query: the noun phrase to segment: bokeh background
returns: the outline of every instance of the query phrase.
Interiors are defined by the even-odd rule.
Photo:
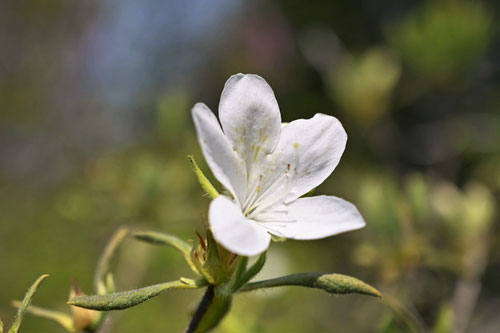
[[[191,240],[204,226],[209,199],[203,196],[186,156],[192,153],[209,176],[196,140],[189,109],[200,100],[216,111],[223,84],[232,73],[258,73],[274,88],[284,121],[311,117],[319,111],[340,118],[350,138],[340,165],[316,193],[336,195],[356,203],[368,223],[365,229],[319,241],[274,243],[270,248],[268,265],[261,275],[269,277],[305,271],[337,272],[356,276],[379,288],[385,296],[382,301],[360,296],[333,297],[321,292],[295,288],[238,296],[218,332],[410,332],[418,329],[436,332],[500,332],[500,228],[498,218],[500,179],[500,41],[498,37],[500,6],[499,1],[338,0],[334,1],[150,0],[63,1],[3,0],[0,5],[0,317],[9,325],[15,315],[9,301],[22,297],[27,287],[43,272],[51,275],[34,298],[34,304],[63,311],[72,279],[77,278],[83,290],[92,293],[92,277],[96,262],[110,235],[119,225],[170,232]],[[181,332],[201,295],[199,291],[173,291],[124,312],[114,312],[104,330],[108,332]],[[151,247],[132,240],[126,242],[116,259],[114,270],[119,290],[193,275],[179,254],[170,248]],[[56,323],[28,315],[22,332],[63,332]]]

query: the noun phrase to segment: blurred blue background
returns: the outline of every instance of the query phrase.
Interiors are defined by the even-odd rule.
[[[207,174],[211,175],[200,153],[190,115],[191,106],[202,100],[215,112],[225,79],[237,72],[263,75],[275,92],[284,121],[312,117],[317,111],[339,117],[350,138],[339,167],[316,192],[344,197],[357,205],[368,223],[362,230],[315,242],[289,241],[272,245],[263,278],[305,271],[337,272],[359,277],[383,291],[385,302],[360,296],[338,297],[296,288],[236,297],[232,311],[217,332],[407,332],[416,327],[435,332],[498,332],[500,328],[500,232],[498,213],[500,178],[500,43],[498,36],[500,5],[497,1],[338,0],[334,1],[219,1],[171,0],[45,1],[7,0],[0,2],[0,317],[8,325],[16,314],[9,301],[20,298],[35,278],[44,272],[51,275],[35,297],[34,304],[64,311],[72,277],[79,281],[84,291],[92,294],[92,276],[98,257],[112,232],[120,225],[170,232],[191,240],[203,228],[209,201],[198,186],[186,156],[193,153]],[[182,332],[201,294],[196,291],[173,291],[132,309],[113,314],[102,332]],[[173,250],[152,247],[128,240],[113,267],[121,290],[191,275],[181,256]],[[23,325],[23,332],[64,332],[55,323],[29,315]]]

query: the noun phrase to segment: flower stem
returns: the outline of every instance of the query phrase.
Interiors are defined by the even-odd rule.
[[[204,333],[210,331],[216,327],[227,314],[229,311],[231,306],[232,296],[228,289],[230,285],[221,285],[217,286],[209,285],[198,307],[186,332],[187,333]]]
[[[209,285],[196,311],[193,316],[191,321],[186,331],[186,333],[194,333],[199,324],[209,308],[209,307],[212,302],[214,298],[215,293],[214,292],[214,287],[211,285]]]

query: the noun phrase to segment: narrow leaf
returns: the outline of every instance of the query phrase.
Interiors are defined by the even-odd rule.
[[[320,289],[332,294],[349,294],[353,293],[373,296],[376,297],[382,297],[379,291],[373,287],[356,278],[344,275],[338,274],[312,273],[301,273],[281,277],[273,279],[260,281],[249,283],[243,287],[240,291],[244,292],[258,289],[285,286],[299,286]]]
[[[184,255],[189,257],[192,246],[187,242],[173,235],[165,233],[150,231],[139,231],[133,233],[132,236],[137,239],[151,244],[158,245],[168,245],[173,247],[183,253]]]
[[[120,227],[111,237],[102,255],[99,260],[96,271],[94,277],[94,287],[98,294],[104,294],[110,292],[105,288],[106,284],[106,277],[110,269],[110,265],[111,261],[115,254],[117,250],[129,233],[128,228],[124,227]]]
[[[429,332],[429,329],[427,329],[422,321],[418,317],[418,316],[405,306],[396,299],[390,296],[384,296],[384,303],[393,311],[397,318],[399,320],[406,324],[408,328],[408,332],[417,333]],[[449,330],[445,332],[450,332]]]
[[[191,257],[191,251],[193,246],[187,242],[175,236],[170,234],[152,231],[139,231],[132,234],[135,239],[156,245],[167,245],[172,247],[176,249],[182,253],[190,267],[194,272],[198,274],[198,270],[195,265]]]
[[[113,293],[116,291],[115,287],[114,278],[112,273],[108,273],[106,276],[106,288],[108,292],[109,293]]]
[[[433,328],[431,333],[445,333],[453,331],[453,325],[455,321],[452,305],[448,302],[445,302],[441,307],[438,313],[438,316],[436,320]]]
[[[15,320],[10,329],[7,333],[17,333],[19,330],[25,313],[32,299],[38,288],[41,284],[48,276],[46,274],[39,277],[28,290],[24,298],[19,307]]]
[[[75,296],[70,298],[67,304],[90,309],[102,311],[116,310],[120,310],[135,306],[160,294],[169,289],[173,289],[177,288],[182,289],[190,289],[199,288],[201,284],[189,284],[185,281],[176,281],[164,283],[128,291],[119,292],[103,295],[81,296]]]
[[[233,287],[233,291],[237,291],[239,289],[246,283],[249,281],[259,273],[263,267],[266,261],[266,252],[263,252],[259,257],[257,261],[245,272],[242,275],[235,283]]]
[[[27,312],[36,316],[44,318],[55,321],[58,323],[69,332],[76,332],[73,324],[73,319],[67,314],[62,312],[50,310],[32,305],[27,308]],[[20,308],[21,302],[16,300],[12,301],[12,305],[17,308]]]
[[[213,199],[215,199],[219,194],[218,192],[201,170],[198,166],[193,156],[188,156],[188,157],[193,166],[193,170],[195,173],[201,186],[206,193]]]

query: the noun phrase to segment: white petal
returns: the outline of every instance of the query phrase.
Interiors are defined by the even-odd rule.
[[[192,114],[200,145],[205,158],[214,175],[226,189],[227,189],[237,198],[243,198],[246,194],[246,171],[244,163],[233,150],[229,142],[223,132],[215,116],[205,104],[201,103],[197,103],[192,110]]]
[[[279,139],[281,123],[281,117],[277,101],[271,88],[264,79],[256,75],[246,74],[235,74],[226,83],[222,93],[219,108],[219,116],[224,132],[233,146],[247,164],[247,170],[251,177],[251,169],[253,164],[255,164],[267,154],[272,152],[275,148]]]
[[[356,207],[352,204],[342,199],[332,196],[317,196],[315,197],[301,198],[287,205],[289,222],[280,223],[276,222],[262,223],[272,233],[282,237],[305,240],[325,238],[337,234],[361,228],[365,226],[365,222]]]
[[[240,209],[228,198],[221,195],[211,202],[209,210],[209,222],[215,238],[222,246],[234,253],[246,256],[251,256],[259,254],[265,251],[269,245],[271,237],[267,231],[257,222],[245,218]]]
[[[269,168],[276,173],[286,173],[287,188],[282,190],[287,192],[282,202],[286,203],[296,199],[318,186],[330,175],[338,164],[346,145],[347,135],[340,122],[334,117],[322,114],[316,114],[313,118],[305,120],[301,119],[293,121],[282,129],[280,141],[273,155],[274,161]]]

